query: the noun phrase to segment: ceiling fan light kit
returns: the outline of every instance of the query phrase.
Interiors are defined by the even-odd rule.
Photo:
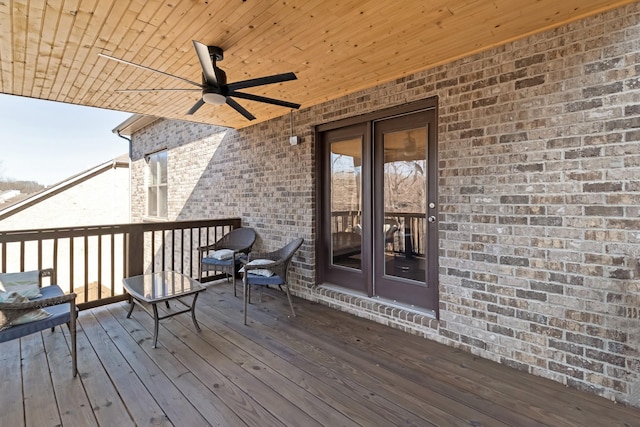
[[[225,96],[218,93],[206,92],[202,94],[202,99],[205,103],[213,105],[222,105],[226,103],[226,98]]]
[[[283,82],[297,79],[296,75],[292,72],[251,79],[227,84],[226,73],[217,66],[217,62],[223,59],[223,50],[216,46],[207,46],[193,39],[193,44],[202,69],[202,84],[158,70],[100,53],[99,56],[175,78],[202,89],[202,96],[191,108],[186,114],[191,115],[195,113],[205,104],[214,105],[226,104],[242,115],[248,120],[256,120],[254,116],[233,98],[238,98],[296,109],[300,108],[300,104],[280,100],[243,92],[238,92],[238,89],[243,89]],[[134,91],[145,91],[182,90],[180,89],[131,89],[129,90],[118,90],[127,92]],[[193,89],[183,89],[187,91]]]

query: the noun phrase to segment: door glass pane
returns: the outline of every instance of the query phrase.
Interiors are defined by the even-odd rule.
[[[413,129],[384,133],[383,138],[384,167],[383,180],[383,199],[384,212],[378,218],[383,217],[382,224],[376,227],[380,235],[378,249],[384,251],[384,275],[425,282],[426,229],[427,145],[427,127]]]
[[[331,225],[332,245],[331,250],[332,264],[361,270],[362,226],[362,181],[361,177],[362,167],[361,163],[362,155],[362,138],[355,138],[347,140],[331,143],[331,175],[330,179],[331,187],[330,191],[331,203]]]

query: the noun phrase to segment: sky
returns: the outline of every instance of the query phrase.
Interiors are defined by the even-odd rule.
[[[69,177],[127,153],[129,149],[128,142],[110,131],[132,115],[128,113],[0,94],[0,180],[34,181],[46,185],[51,185],[64,180]]]

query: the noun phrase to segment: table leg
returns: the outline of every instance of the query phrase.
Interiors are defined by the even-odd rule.
[[[134,301],[132,297],[129,297],[129,299],[130,307],[127,315],[126,318],[130,318],[131,315],[134,307]]]
[[[159,317],[158,313],[157,306],[154,302],[152,305],[154,318],[154,335],[153,348],[156,348],[157,344],[158,333],[159,325]]]
[[[193,322],[195,327],[198,332],[202,331],[201,330],[197,322],[195,314],[195,309],[196,303],[199,293],[195,293],[194,296],[194,298],[191,307],[191,313]]]

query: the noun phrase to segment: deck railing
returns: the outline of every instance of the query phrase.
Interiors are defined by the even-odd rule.
[[[198,247],[213,243],[232,229],[240,227],[240,218],[225,219],[128,224],[8,231],[0,231],[0,272],[14,272],[48,268],[54,268],[56,273],[55,281],[67,292],[75,291],[78,295],[77,303],[80,310],[126,299],[122,286],[122,278],[146,273],[171,269],[197,279],[198,271]]]
[[[392,249],[394,253],[403,254],[410,256],[424,256],[426,252],[426,219],[424,213],[416,213],[408,212],[404,213],[394,212],[385,212],[385,223],[393,223],[398,227],[398,231],[393,235]],[[332,233],[348,231],[355,231],[362,222],[360,212],[352,211],[334,211],[332,214]]]

